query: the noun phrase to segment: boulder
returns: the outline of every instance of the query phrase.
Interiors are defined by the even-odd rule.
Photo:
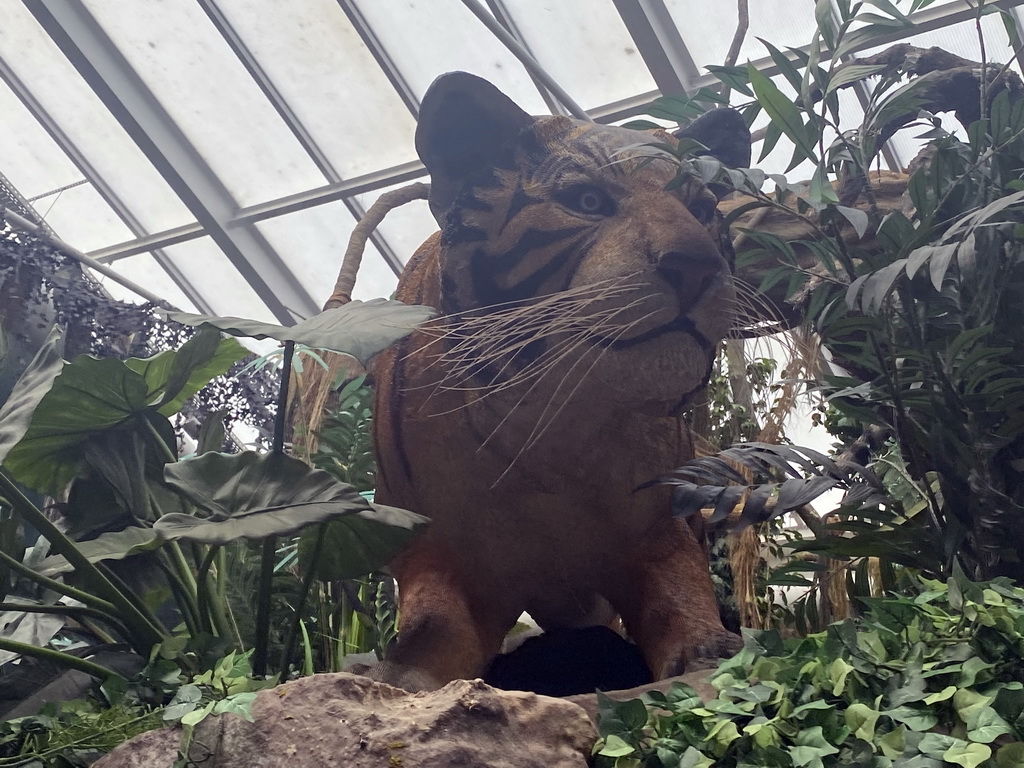
[[[333,768],[342,764],[348,768],[534,768],[539,765],[555,768],[584,768],[597,735],[584,710],[568,701],[527,693],[496,690],[479,680],[457,680],[436,691],[413,694],[348,673],[313,675],[259,693],[253,704],[254,724],[232,714],[208,718],[197,727],[189,758],[205,768]],[[143,765],[170,768],[176,759],[177,739],[166,737],[167,731],[141,735],[120,746],[95,764],[96,768],[125,768]]]

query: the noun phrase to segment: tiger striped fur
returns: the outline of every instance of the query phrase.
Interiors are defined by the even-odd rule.
[[[680,415],[706,385],[716,345],[730,326],[734,301],[728,241],[712,194],[697,179],[666,192],[676,167],[668,161],[642,162],[634,147],[648,139],[638,132],[558,117],[531,118],[492,85],[472,75],[453,72],[437,79],[423,100],[416,146],[431,175],[431,209],[442,228],[414,254],[400,281],[397,299],[439,307],[443,315],[379,357],[374,369],[377,385],[375,421],[379,501],[425,514],[433,522],[392,564],[400,595],[400,635],[387,661],[371,669],[372,677],[410,689],[434,688],[454,679],[478,677],[524,609],[544,627],[609,623],[617,612],[658,679],[735,649],[739,640],[720,625],[702,539],[687,523],[672,518],[667,488],[636,488],[693,456],[692,440]]]

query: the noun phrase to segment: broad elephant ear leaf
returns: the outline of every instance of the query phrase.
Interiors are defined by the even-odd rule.
[[[403,509],[373,503],[372,509],[326,522],[325,540],[319,556],[313,561],[317,531],[312,529],[303,532],[299,544],[299,561],[304,571],[313,566],[317,578],[326,581],[356,578],[380,569],[390,561],[399,550],[407,544],[428,519]]]
[[[40,492],[56,494],[80,472],[84,464],[83,445],[98,434],[117,427],[134,417],[146,414],[166,423],[163,416],[178,409],[187,398],[245,354],[246,350],[233,339],[222,339],[212,330],[183,346],[182,350],[165,352],[147,360],[131,359],[127,361],[83,355],[66,364],[53,359],[54,352],[47,352],[45,371],[34,363],[22,378],[37,381],[37,391],[19,393],[20,380],[12,397],[19,395],[12,408],[8,430],[6,405],[0,423],[0,445],[12,444],[0,458],[17,481]]]
[[[340,517],[372,512],[372,506],[352,486],[339,482],[325,471],[313,469],[298,459],[283,455],[247,452],[239,454],[206,453],[201,457],[167,465],[164,472],[166,483],[210,515],[205,518],[182,514],[164,515],[153,527],[164,539],[179,539],[219,545],[241,538],[252,539],[289,535],[307,526]],[[372,513],[364,522],[351,525],[372,525],[374,521]]]
[[[80,470],[83,464],[81,445],[94,434],[117,426],[147,406],[148,387],[141,375],[126,367],[123,362],[112,358],[100,359],[87,356],[81,356],[71,363],[65,364],[35,408],[30,424],[22,437],[8,452],[4,465],[19,482],[40,492],[54,494],[64,487]]]
[[[249,353],[235,339],[226,339],[213,327],[205,327],[177,350],[168,350],[146,359],[130,358],[125,361],[125,365],[143,376],[149,388],[151,402],[163,416],[170,416],[177,412],[185,402],[214,378],[226,373],[233,364]]]
[[[63,334],[57,325],[50,332],[44,343],[16,383],[10,395],[0,409],[0,463],[4,462],[11,449],[20,441],[29,427],[33,415],[43,398],[51,389],[55,380],[65,365],[62,356]]]
[[[169,319],[188,325],[197,326],[207,324],[233,335],[259,339],[272,338],[280,342],[288,341],[350,355],[366,365],[373,356],[408,334],[437,314],[433,308],[382,299],[374,299],[366,302],[354,301],[340,307],[332,308],[290,327],[234,317],[224,317],[173,312],[166,313]]]
[[[153,529],[133,526],[116,532],[105,533],[94,539],[82,542],[76,542],[76,548],[91,562],[110,560],[119,560],[140,552],[156,549],[164,543]],[[49,577],[74,570],[72,566],[63,556],[55,555],[44,558],[34,570]]]

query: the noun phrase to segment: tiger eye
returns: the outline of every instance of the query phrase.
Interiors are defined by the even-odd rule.
[[[573,211],[589,216],[602,216],[606,217],[615,215],[617,208],[615,201],[606,191],[597,186],[584,184],[577,184],[555,193],[554,197],[556,201]]]

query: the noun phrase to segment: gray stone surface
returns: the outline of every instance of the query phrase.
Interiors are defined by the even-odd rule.
[[[597,735],[585,712],[572,702],[528,693],[499,691],[478,680],[457,680],[436,691],[413,694],[344,672],[303,678],[260,693],[253,704],[254,724],[230,715],[209,718],[198,726],[189,758],[205,768],[336,768],[458,768],[462,766],[477,768],[584,768]],[[158,731],[141,735],[122,745],[95,764],[96,768],[170,768],[175,758],[180,731]]]

